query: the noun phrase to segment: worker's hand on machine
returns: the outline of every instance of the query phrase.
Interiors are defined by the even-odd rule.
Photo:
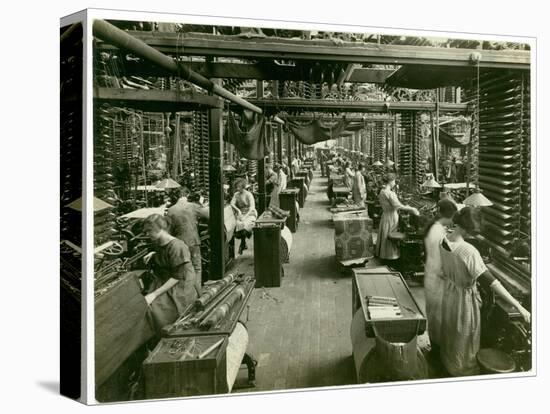
[[[157,297],[153,294],[155,293],[150,293],[146,295],[145,298],[147,305],[150,306],[156,298]]]
[[[412,215],[419,216],[420,214],[418,209],[414,207],[411,207],[410,211]]]
[[[143,259],[144,263],[147,265],[148,265],[151,259],[155,253],[156,252],[150,252],[144,256]]]

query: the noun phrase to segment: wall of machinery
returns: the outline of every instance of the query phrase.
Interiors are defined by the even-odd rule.
[[[479,79],[479,89],[476,96],[475,86],[469,95],[479,106],[479,110],[474,112],[474,118],[478,116],[478,121],[474,121],[474,136],[471,142],[474,148],[472,158],[474,162],[472,182],[477,183],[482,192],[494,204],[483,209],[484,224],[482,234],[496,247],[508,252],[530,245],[531,206],[530,193],[530,103],[529,77],[516,72],[481,72]],[[530,252],[524,252],[516,257],[530,257]]]

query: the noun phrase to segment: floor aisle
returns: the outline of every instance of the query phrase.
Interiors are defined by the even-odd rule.
[[[304,207],[301,211],[301,221],[297,233],[293,234],[294,240],[289,263],[284,265],[285,276],[281,288],[263,288],[255,289],[250,299],[247,325],[250,337],[249,351],[258,359],[256,387],[245,391],[259,391],[356,384],[349,329],[352,315],[351,302],[351,276],[342,274],[337,267],[334,246],[334,230],[330,220],[329,203],[326,193],[327,180],[317,171]],[[248,250],[237,260],[235,271],[253,272],[253,243],[249,242]],[[423,308],[423,292],[418,289],[412,289]],[[246,311],[242,319],[246,320]]]
[[[327,180],[317,172],[310,189],[305,205],[301,210],[301,221],[297,233],[293,234],[294,240],[289,263],[284,265],[285,276],[280,288],[258,288],[253,292],[250,303],[248,327],[251,340],[249,350],[258,360],[256,387],[253,391],[290,389],[355,383],[355,376],[351,354],[351,342],[349,336],[349,329],[351,317],[351,279],[340,274],[336,266],[333,237],[333,229],[329,222],[331,215],[327,208],[329,204],[326,194]],[[253,245],[249,246],[238,266],[243,266],[253,273]]]

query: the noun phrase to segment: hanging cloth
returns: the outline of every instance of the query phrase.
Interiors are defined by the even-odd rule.
[[[324,124],[319,120],[315,119],[308,123],[299,123],[290,118],[287,117],[285,126],[289,129],[300,142],[307,145],[311,145],[315,143],[329,140],[338,137],[346,130],[350,123],[344,119],[341,120],[331,127]]]
[[[261,160],[269,154],[269,150],[266,137],[264,133],[265,119],[263,115],[252,113],[252,116],[244,110],[240,125],[235,118],[233,114],[230,110],[228,113],[226,137],[228,142],[232,143],[238,150],[241,156],[249,160]]]

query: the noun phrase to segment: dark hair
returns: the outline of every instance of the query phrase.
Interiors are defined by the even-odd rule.
[[[453,217],[453,223],[458,226],[465,230],[469,233],[475,233],[479,228],[479,217],[477,212],[473,208],[466,206],[460,210],[455,213]]]
[[[150,227],[155,227],[159,229],[166,230],[170,229],[170,221],[167,216],[163,216],[159,214],[152,214],[145,218],[143,224],[143,229],[145,230]]]
[[[382,183],[385,185],[396,179],[396,174],[392,173],[387,173],[389,174],[384,175],[382,179]]]
[[[182,196],[189,196],[190,192],[190,189],[186,186],[184,186],[180,188],[180,192]]]
[[[236,188],[241,185],[246,189],[247,183],[246,179],[242,178],[237,178],[234,183],[234,187]]]
[[[448,199],[442,199],[437,203],[438,209],[438,215],[431,220],[425,228],[424,233],[424,237],[426,237],[431,229],[438,219],[443,217],[448,219],[452,218],[457,211],[457,207],[455,203]]]
[[[438,205],[438,212],[441,217],[449,219],[453,217],[453,215],[458,211],[457,207],[455,203],[449,199],[443,199],[438,202],[437,207]]]
[[[201,196],[201,192],[193,192],[188,195],[188,200],[189,202],[193,202],[195,203],[200,201]]]

